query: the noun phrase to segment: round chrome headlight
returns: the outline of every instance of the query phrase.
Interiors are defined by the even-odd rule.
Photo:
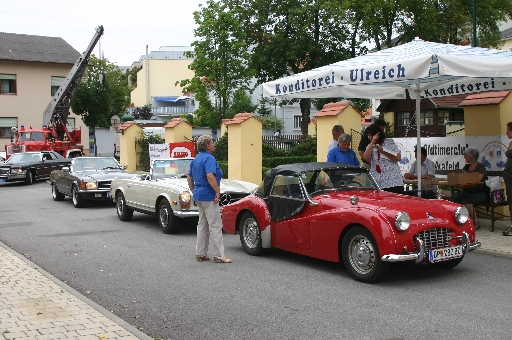
[[[179,196],[179,199],[181,203],[189,203],[191,200],[191,196],[190,192],[186,191],[182,192],[181,192]]]
[[[410,225],[411,220],[409,214],[406,212],[402,211],[397,214],[395,218],[395,225],[399,230],[404,231],[408,229]]]
[[[455,213],[455,217],[456,221],[460,224],[464,224],[469,218],[469,213],[468,209],[464,206],[460,206],[456,209]]]

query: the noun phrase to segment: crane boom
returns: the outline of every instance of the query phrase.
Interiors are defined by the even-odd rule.
[[[104,30],[102,24],[96,28],[96,32],[88,47],[76,62],[57,91],[44,111],[43,120],[43,125],[61,126],[65,127],[67,123],[67,119],[72,100],[80,83],[82,77],[88,65],[88,61],[93,50],[96,44],[99,40]]]

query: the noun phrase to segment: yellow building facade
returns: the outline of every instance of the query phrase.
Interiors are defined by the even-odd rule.
[[[194,72],[187,67],[193,62],[189,59],[150,59],[141,59],[142,68],[137,74],[137,86],[131,93],[131,102],[135,107],[139,107],[147,105],[152,105],[154,97],[163,96],[181,96],[183,88],[179,86],[175,85],[175,83],[185,79],[190,79],[194,76]]]

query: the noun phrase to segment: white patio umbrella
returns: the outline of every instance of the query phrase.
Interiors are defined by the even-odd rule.
[[[282,78],[263,84],[263,96],[287,99],[296,98],[332,98],[337,97],[379,99],[405,99],[407,90],[411,98],[416,100],[417,144],[417,154],[420,155],[421,140],[420,135],[420,102],[422,98],[440,97],[453,95],[512,89],[512,53],[507,51],[429,42],[418,38],[408,43],[357,57]],[[421,163],[417,161],[417,173],[421,174]],[[417,186],[421,194],[421,180]]]

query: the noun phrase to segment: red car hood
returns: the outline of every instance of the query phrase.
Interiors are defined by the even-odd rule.
[[[324,209],[345,209],[351,206],[355,207],[350,204],[350,197],[356,195],[359,199],[358,208],[370,209],[381,213],[394,220],[397,213],[401,211],[407,212],[411,219],[411,223],[415,224],[430,220],[431,223],[435,221],[442,222],[442,221],[453,217],[451,211],[454,211],[458,204],[442,200],[427,200],[405,195],[401,195],[379,190],[353,190],[349,191],[338,191],[321,195],[321,204]],[[429,215],[435,220],[429,219]]]

